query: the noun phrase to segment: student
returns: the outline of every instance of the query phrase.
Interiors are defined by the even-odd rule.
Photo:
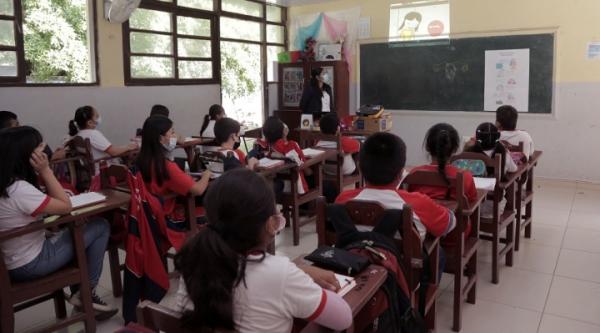
[[[406,203],[413,209],[413,221],[422,239],[429,233],[437,237],[446,235],[454,228],[456,221],[453,213],[423,194],[416,192],[411,193],[398,189],[406,159],[406,146],[400,138],[390,133],[382,133],[372,134],[362,146],[359,155],[359,166],[364,177],[366,183],[364,188],[349,190],[341,193],[336,200],[336,203],[345,203],[351,200],[377,201],[387,209],[402,209]]]
[[[76,110],[74,119],[69,122],[69,133],[70,137],[79,136],[85,139],[89,139],[92,149],[92,157],[96,160],[108,157],[115,157],[121,155],[130,151],[138,149],[138,145],[133,142],[125,146],[113,146],[103,134],[98,129],[101,123],[101,118],[96,109],[90,106],[82,106]]]
[[[12,112],[8,111],[0,111],[0,129],[18,127],[21,125],[16,114]],[[46,144],[44,152],[48,157],[51,161],[54,161],[62,159],[66,157],[66,151],[63,147],[58,148],[54,151]]]
[[[262,130],[264,136],[269,150],[268,157],[285,158],[292,160],[298,165],[302,165],[306,160],[302,150],[298,144],[298,143],[292,140],[288,140],[289,129],[277,116],[271,116],[264,123]],[[303,194],[307,192],[309,188],[305,175],[301,173],[297,183],[298,193]],[[250,154],[250,156],[254,156],[254,154]]]
[[[44,146],[41,134],[34,128],[27,126],[0,130],[0,206],[0,231],[5,231],[25,226],[39,219],[44,214],[69,214],[72,208],[70,200],[50,169],[47,157],[43,152]],[[72,235],[67,228],[48,238],[44,229],[0,243],[0,248],[12,282],[22,282],[42,278],[70,264],[75,257]],[[83,230],[88,268],[88,274],[92,290],[93,307],[97,313],[97,320],[107,319],[117,313],[118,309],[109,306],[99,298],[95,291],[101,274],[104,255],[110,234],[110,227],[107,221],[96,216],[86,223]],[[74,292],[68,302],[77,307],[82,306],[78,291]],[[39,187],[43,183],[48,194],[41,192]]]
[[[246,155],[239,149],[240,143],[240,125],[236,120],[229,118],[222,118],[217,120],[214,127],[215,141],[219,146],[218,151],[225,157],[224,166],[224,171],[239,167],[247,167],[252,170],[253,170],[258,162],[256,158],[252,157],[246,161]]]
[[[460,170],[454,166],[447,163],[456,152],[459,146],[459,137],[458,133],[454,127],[446,123],[439,123],[430,128],[426,135],[424,145],[431,158],[431,164],[419,166],[412,169],[411,173],[422,170],[427,171],[437,171],[445,180],[449,184],[448,178],[454,178]],[[425,194],[434,199],[456,199],[456,191],[454,188],[450,190],[441,187],[421,186],[411,186],[408,190],[419,192]],[[466,170],[463,174],[463,178],[465,194],[470,203],[477,201],[477,192],[472,174]]]
[[[173,123],[170,119],[163,116],[152,116],[145,121],[142,132],[142,145],[136,163],[138,169],[147,185],[148,190],[152,193],[159,196],[165,196],[172,193],[175,193],[182,196],[190,193],[196,196],[202,195],[208,186],[211,173],[208,171],[204,172],[200,180],[196,182],[173,162],[168,159],[168,155],[176,146],[176,135],[173,127]],[[170,216],[174,213],[176,204],[175,198],[165,200],[163,204],[165,215]]]
[[[501,169],[503,175],[509,172],[515,172],[519,169],[511,157],[508,151],[500,141],[500,133],[497,127],[491,123],[482,123],[477,127],[476,132],[475,141],[471,144],[465,147],[465,151],[485,154],[490,157],[492,157],[496,154],[501,154]]]
[[[315,121],[321,118],[321,114],[329,112],[334,112],[334,108],[332,88],[328,83],[330,80],[329,75],[321,68],[315,68],[311,70],[311,78],[309,84],[304,89],[300,103],[300,108],[303,114],[312,114]]]
[[[352,156],[352,154],[358,153],[360,149],[360,142],[357,140],[346,136],[342,136],[341,139],[342,150],[344,154],[344,158],[342,170],[343,175],[350,175],[354,173],[356,169],[356,165]],[[320,121],[320,132],[327,135],[335,135],[339,134],[340,128],[339,121],[336,114],[325,114]],[[333,141],[318,141],[315,147],[337,149],[337,142]],[[326,164],[324,170],[325,173],[331,175],[335,175],[336,173],[334,165]]]
[[[518,117],[518,112],[513,106],[507,105],[503,105],[498,108],[496,112],[496,125],[500,133],[500,140],[505,141],[512,145],[518,146],[521,141],[523,143],[524,154],[528,159],[534,151],[534,146],[532,138],[527,132],[516,129]]]
[[[267,247],[285,226],[285,220],[276,210],[274,194],[262,177],[247,169],[237,169],[223,175],[210,188],[205,199],[208,227],[188,241],[175,258],[175,264],[182,277],[177,294],[177,309],[184,312],[182,320],[184,327],[192,331],[204,331],[223,330],[241,332],[262,332],[285,333],[291,332],[294,318],[305,319],[334,330],[344,330],[352,324],[352,315],[348,304],[335,292],[339,286],[333,273],[311,266],[298,266],[286,257],[271,255],[266,252]]]
[[[214,138],[215,136],[214,132],[214,128],[216,121],[225,117],[225,111],[221,105],[215,104],[209,108],[209,114],[205,115],[203,123],[200,132],[200,137],[210,138]]]

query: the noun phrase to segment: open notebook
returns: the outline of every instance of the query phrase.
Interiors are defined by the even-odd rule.
[[[351,277],[339,274],[336,273],[335,275],[337,279],[340,286],[340,288],[337,293],[339,295],[342,297],[344,296],[356,286],[357,284],[355,279]]]
[[[100,193],[94,192],[87,192],[70,197],[71,202],[73,209],[75,209],[93,204],[104,201],[106,200],[106,196]]]
[[[318,156],[324,153],[324,151],[323,150],[308,148],[302,150],[304,155],[309,158],[313,158]]]
[[[258,162],[258,167],[263,168],[270,168],[275,167],[281,165],[285,163],[285,161],[281,160],[267,158],[265,157],[266,158],[261,158]]]
[[[496,183],[496,179],[494,178],[474,177],[473,177],[476,189],[482,190],[493,191],[495,187]]]

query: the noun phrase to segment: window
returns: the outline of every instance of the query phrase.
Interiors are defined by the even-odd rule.
[[[95,15],[94,0],[64,0],[60,1],[44,0],[0,0],[0,84],[51,84],[64,85],[93,84],[97,83],[96,75],[95,32],[93,25]]]
[[[214,27],[215,15],[197,9],[212,9],[213,5],[212,0],[180,0],[176,3],[164,0],[165,4],[155,4],[150,1],[145,2],[133,13],[128,22],[124,24],[125,79],[127,84],[193,84],[218,82],[215,48]]]

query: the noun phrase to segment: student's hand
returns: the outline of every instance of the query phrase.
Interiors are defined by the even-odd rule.
[[[340,286],[337,279],[332,271],[325,270],[311,265],[307,265],[305,266],[299,267],[308,275],[313,279],[313,281],[323,288],[331,291],[336,292],[340,289]]]
[[[210,180],[211,175],[212,177],[212,172],[209,170],[205,170],[202,174],[202,179],[205,179]]]
[[[130,151],[137,150],[139,147],[137,143],[136,142],[132,142],[130,143],[126,146],[128,151]]]
[[[48,157],[43,151],[46,145],[45,143],[41,143],[32,153],[30,159],[30,163],[34,170],[40,174],[46,171],[50,171]]]
[[[249,169],[254,171],[259,162],[256,158],[253,157],[249,159],[247,163]]]
[[[62,147],[59,147],[53,152],[51,160],[53,161],[62,159],[66,158],[66,149]]]

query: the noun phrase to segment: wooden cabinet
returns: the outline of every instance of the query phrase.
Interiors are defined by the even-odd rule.
[[[295,128],[299,124],[301,111],[299,106],[304,87],[308,85],[310,81],[310,76],[312,69],[321,67],[329,74],[333,95],[334,110],[340,118],[349,115],[349,75],[347,63],[344,61],[318,61],[316,62],[279,64],[279,81],[278,85],[279,101],[279,106],[275,114],[280,116],[285,123],[291,128]],[[290,122],[291,117],[294,121]]]

